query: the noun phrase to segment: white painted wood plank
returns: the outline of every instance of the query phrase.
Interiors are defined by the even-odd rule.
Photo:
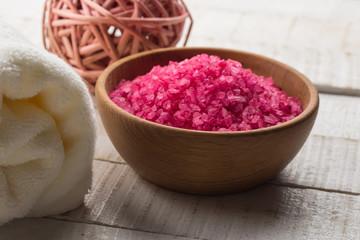
[[[344,138],[327,137],[316,135],[312,135],[305,144],[303,148],[295,158],[272,182],[285,186],[311,187],[317,189],[322,189],[334,191],[345,192],[360,195],[360,165],[359,161],[360,157],[360,141]]]
[[[259,0],[249,1],[226,0],[221,2],[213,1],[193,0],[195,1],[186,1],[194,16],[194,29],[189,42],[190,46],[206,46],[231,48],[258,53],[277,59],[297,69],[306,75],[318,86],[321,91],[333,93],[343,93],[360,96],[360,38],[360,2],[354,0],[340,1],[336,0],[330,1],[288,1],[284,0],[266,1]]]
[[[356,140],[360,140],[360,98],[358,97],[339,96],[335,95],[321,94],[320,97],[320,106],[317,118],[313,129],[312,134],[324,136],[329,137],[335,137],[346,138]]]
[[[298,1],[292,0],[293,1],[285,0],[274,0],[270,2],[266,0],[254,0],[250,1],[240,0],[224,0],[220,1],[196,0],[185,0],[185,2],[192,11],[201,11],[199,10],[207,11],[216,8],[220,10],[227,9],[231,11],[242,12],[256,12],[265,13],[285,14],[302,17],[314,16],[315,15],[320,18],[331,18],[336,19],[337,16],[332,15],[335,13],[341,13],[341,16],[347,16],[352,19],[354,18],[359,19],[360,18],[356,13],[349,16],[345,13],[355,13],[353,8],[359,7],[360,4],[355,0],[348,0],[344,1],[338,0],[319,0],[315,1],[309,0]],[[351,6],[350,8],[346,6]]]
[[[137,231],[106,226],[83,223],[69,222],[62,221],[45,218],[27,218],[12,221],[12,222],[0,227],[0,239],[3,240],[75,240],[96,240],[123,239],[142,240],[147,239],[166,240],[170,239],[189,240],[194,238],[189,238],[171,235]]]
[[[205,239],[345,239],[357,239],[360,235],[360,200],[359,196],[314,190],[273,186],[268,184],[240,194],[212,197],[187,195],[166,190],[151,184],[137,176],[127,165],[96,161],[96,169],[95,180],[98,184],[87,199],[84,207],[61,216],[54,217],[64,220],[94,222],[124,228]]]

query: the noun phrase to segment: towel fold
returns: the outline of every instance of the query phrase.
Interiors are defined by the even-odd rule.
[[[84,196],[91,187],[92,173],[91,169],[94,152],[95,138],[95,116],[92,102],[86,86],[72,68],[59,58],[43,49],[37,48],[4,23],[0,21],[0,225],[13,219],[26,216],[37,217],[62,213],[77,207],[83,202]]]

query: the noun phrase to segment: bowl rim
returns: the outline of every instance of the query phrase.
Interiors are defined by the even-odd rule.
[[[123,115],[130,119],[131,119],[140,124],[143,124],[168,131],[173,131],[185,134],[210,135],[231,136],[236,135],[252,135],[265,134],[271,132],[283,130],[291,127],[300,124],[317,112],[319,105],[319,96],[318,91],[314,84],[303,74],[294,68],[286,64],[274,59],[258,54],[246,51],[226,48],[202,47],[172,47],[168,48],[163,48],[141,52],[123,58],[116,61],[104,69],[97,80],[95,90],[95,96],[98,102],[101,98],[103,102],[107,107],[119,115]],[[309,90],[310,98],[308,105],[304,111],[294,118],[286,122],[276,125],[268,127],[257,129],[242,131],[210,131],[187,129],[164,125],[141,118],[124,110],[112,101],[106,91],[105,87],[106,80],[111,73],[120,65],[127,61],[147,55],[150,55],[168,51],[175,52],[185,50],[183,49],[192,50],[201,50],[205,51],[210,50],[235,52],[261,58],[267,61],[273,62],[274,64],[279,65],[288,69],[302,79]]]

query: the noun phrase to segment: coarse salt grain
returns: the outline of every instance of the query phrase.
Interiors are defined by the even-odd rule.
[[[289,96],[274,85],[272,77],[266,78],[255,74],[249,69],[243,69],[241,63],[230,59],[224,60],[212,55],[201,54],[179,62],[171,62],[165,67],[156,66],[147,74],[139,76],[132,81],[122,80],[109,95],[113,102],[128,112],[144,119],[166,125],[181,128],[208,131],[244,131],[272,126],[292,119],[302,112],[301,102],[297,98]]]

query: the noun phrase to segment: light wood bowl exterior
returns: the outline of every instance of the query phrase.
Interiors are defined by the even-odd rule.
[[[305,142],[313,126],[317,114],[319,103],[318,92],[312,83],[303,75],[294,69],[280,62],[255,54],[233,50],[210,48],[168,48],[132,55],[116,62],[107,68],[99,78],[96,87],[96,98],[101,118],[107,132],[113,144],[123,158],[139,175],[153,183],[166,188],[182,192],[194,194],[221,194],[238,192],[256,186],[269,180],[275,176],[294,158]],[[165,126],[142,119],[126,112],[112,102],[108,96],[118,82],[122,79],[133,79],[137,76],[147,73],[154,65],[167,65],[169,60],[178,61],[194,56],[201,53],[216,55],[224,59],[230,58],[241,62],[245,68],[251,68],[257,75],[272,76],[276,84],[289,95],[299,97],[303,105],[303,112],[299,116],[288,122],[276,126],[255,130],[239,132],[214,132],[189,130]]]

